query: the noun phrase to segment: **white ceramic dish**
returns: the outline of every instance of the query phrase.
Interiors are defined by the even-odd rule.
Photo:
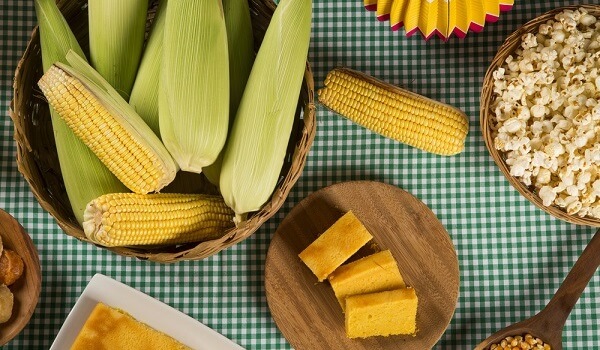
[[[138,320],[174,338],[195,350],[243,350],[243,348],[217,332],[185,314],[129,286],[101,274],[95,274],[84,290],[66,319],[50,349],[51,350],[62,350],[69,349],[74,341],[91,312],[98,302],[126,311]]]

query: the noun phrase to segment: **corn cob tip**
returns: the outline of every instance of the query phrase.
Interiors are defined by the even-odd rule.
[[[87,238],[93,241],[94,239],[94,233],[95,233],[101,230],[102,216],[102,211],[97,208],[96,207],[97,200],[93,200],[87,204],[83,217],[83,222],[82,224],[84,233]]]

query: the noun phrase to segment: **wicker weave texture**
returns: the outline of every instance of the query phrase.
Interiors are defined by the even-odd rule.
[[[495,121],[495,117],[491,105],[494,96],[493,91],[493,72],[498,68],[502,66],[508,56],[514,53],[521,43],[521,39],[524,34],[537,32],[539,26],[549,20],[553,20],[556,15],[568,9],[573,10],[580,8],[584,8],[597,17],[600,17],[600,5],[582,5],[580,6],[570,6],[554,9],[528,22],[508,37],[498,51],[486,73],[484,80],[480,102],[480,122],[484,140],[487,148],[496,164],[507,179],[521,194],[535,205],[554,217],[574,224],[600,227],[600,219],[567,214],[565,210],[556,206],[545,206],[539,196],[534,192],[532,187],[527,186],[511,175],[503,154],[494,148],[493,131]]]
[[[18,169],[27,181],[32,192],[43,208],[52,215],[65,233],[83,241],[88,241],[72,212],[61,175],[52,128],[48,105],[36,84],[43,73],[42,68],[39,34],[36,27],[15,72],[13,100],[11,102],[10,115],[14,124],[14,136],[17,147],[17,160]],[[199,260],[210,256],[247,238],[278,211],[301,174],[316,131],[313,76],[307,61],[305,74],[295,120],[279,182],[271,198],[264,207],[239,226],[224,233],[223,237],[209,241],[174,246],[152,247],[124,247],[106,248],[118,254],[165,263],[187,260]],[[58,5],[84,50],[87,51],[87,9],[85,0],[59,0]],[[276,5],[270,0],[249,0],[256,50],[258,50]],[[205,183],[199,185],[208,188],[212,186],[203,178]]]

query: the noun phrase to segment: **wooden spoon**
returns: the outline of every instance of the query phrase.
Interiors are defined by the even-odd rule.
[[[553,350],[562,350],[562,331],[565,323],[572,309],[576,303],[600,264],[600,230],[598,230],[589,243],[569,273],[556,293],[546,306],[537,314],[532,317],[509,326],[497,332],[490,336],[478,345],[474,350],[487,350],[491,344],[498,344],[503,339],[509,336],[523,335],[527,333],[531,334],[549,344]]]

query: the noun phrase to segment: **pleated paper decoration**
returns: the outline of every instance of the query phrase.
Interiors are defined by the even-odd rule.
[[[435,34],[446,41],[453,34],[460,38],[464,38],[469,30],[476,32],[482,31],[486,22],[496,22],[501,12],[511,10],[515,0],[363,0],[366,9],[370,11],[376,11],[377,19],[381,21],[390,21],[391,29],[395,31],[404,26],[408,38],[419,31],[427,40]]]

